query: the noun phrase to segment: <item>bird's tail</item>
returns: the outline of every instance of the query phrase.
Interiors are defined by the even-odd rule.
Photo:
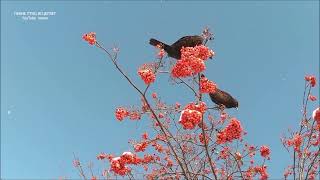
[[[171,46],[168,45],[162,42],[155,39],[151,38],[149,42],[150,45],[157,46],[161,46],[164,50],[169,51],[167,50],[171,49]]]

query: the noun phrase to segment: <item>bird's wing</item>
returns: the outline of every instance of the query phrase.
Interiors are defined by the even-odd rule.
[[[209,94],[212,101],[217,104],[219,105],[222,104],[228,106],[226,105],[230,102],[233,102],[233,99],[231,95],[224,91],[217,89],[215,93],[211,93]]]
[[[174,49],[179,50],[183,47],[193,47],[197,45],[202,44],[204,39],[203,38],[203,37],[196,35],[194,36],[185,36],[181,38],[171,45]]]

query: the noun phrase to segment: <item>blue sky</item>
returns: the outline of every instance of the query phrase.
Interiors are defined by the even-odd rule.
[[[153,2],[139,1],[134,2],[90,1],[5,2],[1,1],[1,178],[30,179],[56,178],[62,176],[78,178],[75,170],[72,166],[73,152],[84,162],[93,161],[95,173],[103,167],[95,158],[98,152],[118,153],[131,149],[127,142],[130,138],[138,138],[148,125],[148,120],[143,118],[140,122],[124,121],[120,123],[114,119],[114,108],[123,105],[139,105],[139,98],[135,92],[119,74],[101,51],[90,46],[81,39],[82,33],[95,31],[99,40],[109,49],[116,44],[120,48],[119,63],[140,87],[145,86],[136,73],[137,68],[143,63],[152,61],[155,49],[148,44],[149,38],[153,37],[171,43],[185,35],[200,34],[204,26],[209,26],[215,35],[215,40],[208,45],[216,52],[215,58],[207,64],[206,76],[215,81],[219,87],[232,93],[240,102],[239,110],[227,110],[230,114],[238,117],[248,132],[247,140],[257,145],[267,144],[271,147],[272,153],[269,169],[271,178],[280,178],[290,158],[282,146],[279,139],[289,126],[295,127],[299,121],[305,74],[319,75],[319,2],[315,1],[302,2],[296,1],[267,2],[247,1],[240,2],[232,1],[196,2],[176,1],[172,2],[160,1]],[[168,85],[168,77],[161,77],[152,89],[169,102],[187,103],[192,100],[192,95],[185,88]],[[55,11],[56,15],[44,21],[25,21],[14,15],[14,11]],[[310,111],[317,107],[317,102],[311,104]],[[319,96],[318,92],[314,89],[314,95]]]

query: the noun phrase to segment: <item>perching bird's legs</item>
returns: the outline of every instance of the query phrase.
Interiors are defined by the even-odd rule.
[[[226,107],[225,105],[221,104],[218,106],[220,111],[223,112]]]

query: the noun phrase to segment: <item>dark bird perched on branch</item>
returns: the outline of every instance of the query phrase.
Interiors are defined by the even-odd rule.
[[[238,108],[238,101],[234,98],[228,93],[224,91],[217,88],[216,87],[216,91],[213,93],[209,93],[210,99],[216,104],[220,106],[224,106],[226,108]],[[201,74],[201,78],[203,78],[206,76],[203,74]]]
[[[222,105],[227,108],[238,108],[238,101],[234,98],[228,93],[217,88],[216,89],[215,93],[209,93],[209,95],[212,101],[216,104],[220,106],[222,106]]]
[[[149,44],[153,45],[154,46],[160,46],[167,52],[168,56],[169,56],[176,59],[180,59],[181,57],[181,53],[180,51],[182,47],[195,47],[196,45],[200,45],[204,43],[205,43],[205,38],[201,36],[197,35],[193,35],[195,36],[185,36],[181,38],[171,45],[168,45],[162,42],[155,39],[151,38]]]

